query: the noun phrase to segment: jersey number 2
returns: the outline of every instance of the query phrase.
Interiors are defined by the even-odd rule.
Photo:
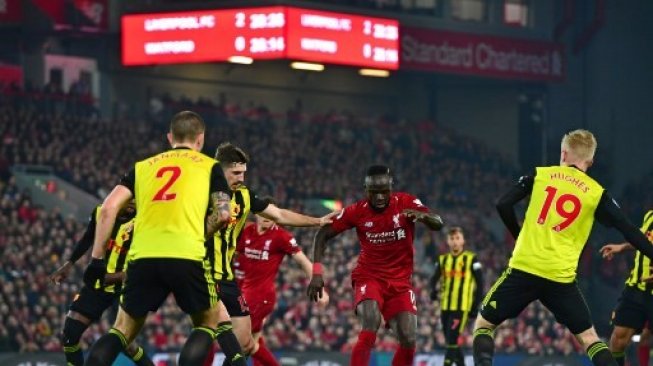
[[[167,193],[167,192],[179,177],[181,174],[181,168],[177,166],[169,166],[167,167],[163,167],[158,170],[156,174],[156,178],[162,178],[166,173],[170,172],[171,174],[167,182],[158,190],[153,199],[153,201],[165,201],[174,200],[176,197],[176,193]]]
[[[579,198],[572,194],[563,194],[556,198],[555,206],[556,212],[565,220],[553,226],[553,229],[558,232],[563,230],[570,226],[579,216],[581,209],[581,202]],[[547,194],[544,204],[538,218],[538,224],[543,225],[547,217],[557,193],[557,188],[548,185],[545,190]],[[570,210],[567,209],[566,204],[571,203]]]

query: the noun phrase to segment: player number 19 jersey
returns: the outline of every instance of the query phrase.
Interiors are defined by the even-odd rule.
[[[580,170],[574,167],[555,166],[537,168],[534,183],[523,226],[517,240],[509,266],[556,282],[570,283],[575,280],[579,257],[589,237],[594,221],[594,215],[604,190],[600,184]]]

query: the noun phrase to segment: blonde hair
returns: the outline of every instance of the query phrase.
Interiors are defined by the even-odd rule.
[[[584,161],[592,161],[597,147],[597,142],[595,137],[590,131],[582,129],[577,129],[564,135],[561,144],[561,150],[567,151],[570,154],[575,158]]]

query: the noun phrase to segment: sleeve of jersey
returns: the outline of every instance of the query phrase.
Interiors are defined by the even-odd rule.
[[[122,177],[119,183],[119,184],[124,186],[129,189],[134,195],[135,191],[135,170],[133,167],[131,170]]]
[[[210,182],[210,193],[218,192],[222,192],[229,193],[230,189],[223,172],[222,169],[218,163],[215,163],[212,168]]]
[[[298,244],[295,238],[289,233],[284,233],[280,235],[281,237],[282,249],[285,253],[290,255],[301,251],[301,248]]]
[[[350,205],[343,209],[333,220],[331,224],[332,229],[337,233],[343,232],[354,227],[355,223],[354,218],[356,217],[356,213],[357,205]]]
[[[416,197],[409,194],[405,194],[403,197],[404,204],[404,208],[411,209],[423,212],[429,212],[429,208],[422,203],[420,199]]]
[[[621,232],[625,239],[644,255],[653,260],[653,247],[646,236],[633,224],[627,218],[621,210],[619,206],[606,190],[605,190],[595,213],[595,217],[602,225],[609,227],[613,227]]]
[[[259,198],[257,194],[253,191],[250,190],[250,199],[251,211],[254,213],[259,213],[263,211],[269,206],[270,202],[266,200],[262,199]]]
[[[76,244],[70,256],[69,261],[74,263],[85,254],[88,250],[93,244],[96,224],[96,212],[98,208],[96,207],[92,212],[86,230],[83,235],[80,239]]]

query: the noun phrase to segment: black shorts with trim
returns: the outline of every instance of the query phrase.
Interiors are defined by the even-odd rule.
[[[128,264],[126,280],[120,300],[121,307],[131,316],[136,318],[145,317],[149,311],[156,312],[171,292],[174,296],[177,304],[186,314],[194,314],[209,309],[217,304],[218,298],[210,266],[207,262],[195,261],[186,259],[170,258],[146,258],[134,260]]]
[[[578,334],[592,327],[591,316],[586,302],[576,282],[568,283],[561,283],[553,281],[512,268],[508,267],[486,295],[482,304],[480,314],[491,323],[498,325],[507,319],[515,318],[533,301],[538,300],[553,313],[557,321],[565,326],[574,334]]]
[[[95,289],[91,289],[85,286],[83,286],[80,292],[75,297],[70,305],[69,310],[76,312],[88,318],[94,322],[98,320],[106,310],[112,306],[116,302],[118,298],[117,294]]]
[[[649,292],[642,291],[626,285],[619,299],[613,315],[613,325],[634,329],[639,334],[645,327],[647,323],[650,330],[653,323],[653,295]]]
[[[227,280],[219,280],[217,285],[220,298],[231,318],[232,317],[245,317],[250,315],[248,306],[236,282]]]

